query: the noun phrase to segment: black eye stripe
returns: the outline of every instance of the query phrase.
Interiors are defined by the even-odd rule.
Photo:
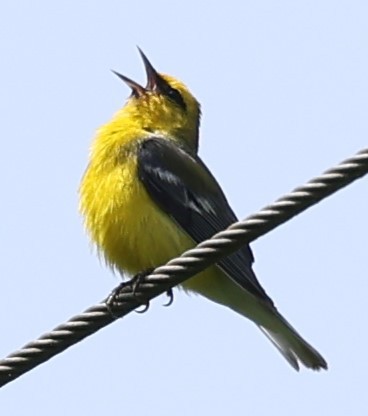
[[[179,91],[173,88],[169,87],[169,88],[165,93],[170,99],[176,103],[182,108],[185,110],[186,110],[186,105],[182,96]]]
[[[174,102],[179,106],[185,111],[186,111],[186,104],[182,96],[178,90],[174,88],[171,87],[165,80],[161,78],[159,83],[158,85],[158,89],[163,95],[167,96],[170,100]]]

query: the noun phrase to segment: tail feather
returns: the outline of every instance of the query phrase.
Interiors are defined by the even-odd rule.
[[[195,291],[203,295],[211,300],[228,307],[234,311],[254,322],[270,340],[288,362],[295,370],[299,370],[299,364],[314,370],[327,369],[327,364],[324,358],[311,345],[306,342],[278,311],[271,301],[264,300],[256,297],[244,290],[239,290],[239,286],[221,272],[213,275],[214,279],[205,280],[205,282],[211,281],[210,286],[207,283],[202,286],[197,284]]]
[[[327,363],[320,353],[316,350],[300,336],[294,328],[276,311],[275,316],[278,322],[274,329],[271,329],[259,326],[261,330],[274,345],[294,369],[299,370],[299,361],[306,367],[314,370],[327,369]]]
[[[281,336],[266,329],[262,327],[259,327],[260,329],[271,342],[278,350],[287,361],[295,370],[299,371],[299,366],[298,361],[295,354],[283,340]]]

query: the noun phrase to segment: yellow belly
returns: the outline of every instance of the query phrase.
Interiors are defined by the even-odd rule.
[[[107,263],[121,272],[131,275],[163,264],[195,245],[192,239],[173,222],[171,218],[158,207],[154,203],[137,177],[137,163],[134,158],[130,158],[125,163],[117,165],[111,169],[105,171],[98,167],[89,166],[81,184],[81,210],[85,218],[85,223],[93,241],[105,258]],[[215,268],[211,268],[188,281],[182,286],[187,290],[199,292],[208,292],[216,279],[215,275],[219,274]]]

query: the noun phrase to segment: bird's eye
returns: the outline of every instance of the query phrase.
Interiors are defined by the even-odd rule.
[[[157,91],[159,92],[168,98],[173,102],[177,104],[182,110],[186,111],[187,107],[185,102],[180,92],[176,89],[172,87],[171,86],[167,81],[160,76],[157,76],[157,81],[156,79]]]
[[[169,87],[165,92],[168,97],[177,104],[183,109],[186,110],[186,105],[182,96],[179,91],[171,87]]]

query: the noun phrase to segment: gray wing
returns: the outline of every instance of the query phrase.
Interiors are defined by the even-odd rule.
[[[216,180],[199,157],[190,154],[174,143],[160,138],[150,138],[141,142],[138,153],[138,172],[139,178],[153,201],[168,215],[173,218],[180,227],[197,243],[209,238],[218,232],[224,229],[237,220],[236,216],[229,205],[224,194]],[[218,262],[218,266],[234,281],[244,289],[268,303],[273,304],[271,300],[259,283],[251,267],[254,260],[250,247],[244,246],[236,252]]]

